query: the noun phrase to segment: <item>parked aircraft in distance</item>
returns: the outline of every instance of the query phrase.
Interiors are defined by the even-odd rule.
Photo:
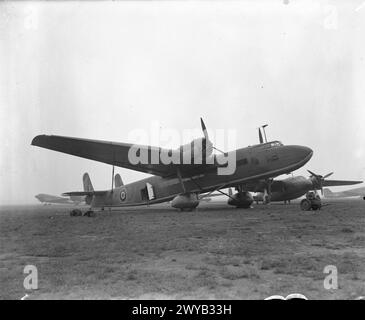
[[[62,197],[46,194],[39,194],[35,196],[39,201],[45,205],[50,204],[63,204],[78,205],[84,202],[84,196],[77,196],[67,197]]]
[[[324,196],[327,198],[339,198],[356,197],[360,197],[365,200],[365,187],[359,187],[361,188],[357,188],[343,191],[337,192],[332,192],[329,188],[325,188],[324,191]]]
[[[272,178],[296,170],[308,162],[313,155],[313,151],[308,147],[297,145],[284,145],[278,141],[267,142],[219,154],[213,154],[213,144],[209,139],[207,130],[201,118],[201,125],[204,137],[193,140],[190,144],[184,145],[174,150],[149,146],[75,138],[71,137],[40,135],[33,138],[32,145],[76,156],[101,162],[116,166],[152,174],[153,176],[119,187],[113,187],[107,193],[90,190],[85,192],[67,193],[71,195],[83,195],[88,197],[91,208],[137,206],[171,201],[171,206],[182,210],[194,208],[198,206],[201,194],[212,192],[231,187],[236,187],[237,193],[231,196],[229,203],[238,207],[249,207],[254,201],[247,187],[248,183],[257,183],[264,180],[263,186],[265,194],[271,195],[271,188]],[[135,162],[131,155],[146,155],[147,161]],[[167,158],[178,160],[166,163],[162,160]],[[230,172],[222,174],[225,169],[231,169],[233,164],[234,169]],[[157,155],[159,161],[155,163],[151,160]],[[191,162],[187,164],[186,160],[190,158]]]

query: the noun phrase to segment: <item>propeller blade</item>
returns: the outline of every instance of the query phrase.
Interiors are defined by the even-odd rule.
[[[318,177],[318,175],[309,170],[307,170],[312,176],[317,177]]]
[[[209,140],[208,133],[206,127],[202,118],[200,118],[201,122],[201,125],[204,136],[206,140]]]
[[[327,178],[333,174],[335,172],[332,172],[328,174],[324,176],[323,175],[323,179]]]

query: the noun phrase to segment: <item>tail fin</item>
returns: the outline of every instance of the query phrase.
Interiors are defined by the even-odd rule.
[[[93,192],[94,190],[94,189],[89,176],[88,173],[84,173],[83,177],[83,181],[84,191],[87,192]]]
[[[115,187],[120,187],[124,185],[124,184],[120,175],[118,174],[116,174],[115,177]]]
[[[333,197],[334,195],[332,191],[328,188],[324,188],[323,192],[324,190],[324,195],[326,198],[329,197]]]

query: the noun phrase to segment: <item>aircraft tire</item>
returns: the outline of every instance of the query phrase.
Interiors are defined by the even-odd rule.
[[[311,209],[311,205],[312,206],[310,201],[306,199],[303,199],[300,204],[301,210],[304,211],[308,211]]]
[[[74,209],[70,211],[70,216],[82,216],[82,211],[78,209]]]
[[[95,217],[96,215],[96,213],[94,211],[90,210],[86,211],[84,214],[84,216],[89,217]]]

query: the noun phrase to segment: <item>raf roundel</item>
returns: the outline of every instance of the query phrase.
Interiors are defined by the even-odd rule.
[[[126,195],[126,190],[123,189],[120,193],[120,197],[121,201],[124,201],[126,199],[127,193]]]

